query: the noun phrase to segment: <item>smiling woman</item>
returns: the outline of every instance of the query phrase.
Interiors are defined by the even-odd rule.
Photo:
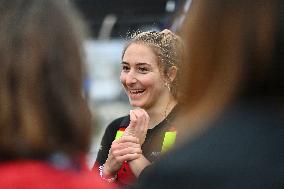
[[[100,174],[103,179],[110,182],[116,182],[124,187],[133,184],[140,173],[146,166],[157,160],[163,150],[164,152],[174,144],[176,136],[176,132],[172,124],[172,121],[178,111],[177,100],[178,91],[176,83],[179,77],[179,73],[178,69],[182,58],[182,46],[180,38],[169,30],[164,30],[160,32],[151,31],[135,34],[124,48],[122,55],[121,72],[120,79],[124,89],[129,99],[130,105],[134,108],[130,111],[130,115],[119,118],[115,120],[107,127],[101,143],[101,148],[98,154],[94,170],[96,171],[100,170]]]
[[[148,110],[155,107],[155,103],[164,102],[170,101],[174,102],[175,100],[169,98],[173,98],[167,87],[165,87],[166,79],[160,71],[155,53],[147,45],[139,44],[134,43],[129,46],[124,54],[122,66],[122,70],[120,78],[126,93],[128,95],[131,106],[136,107],[140,107]],[[176,75],[176,67],[173,67],[174,70],[171,74],[168,79],[172,81]]]

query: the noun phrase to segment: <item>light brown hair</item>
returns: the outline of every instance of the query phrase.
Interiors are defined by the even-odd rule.
[[[283,12],[284,2],[276,0],[267,1],[263,0],[254,0],[250,1],[242,0],[235,1],[221,0],[200,0],[193,1],[183,27],[182,32],[186,48],[185,53],[187,56],[184,66],[185,71],[181,84],[185,97],[179,100],[186,104],[186,110],[188,113],[185,119],[194,122],[193,119],[205,120],[213,114],[217,114],[230,104],[239,101],[251,101],[270,102],[274,101],[283,106],[284,94],[284,64],[283,57],[284,27]]]
[[[58,151],[70,154],[77,154],[87,152],[90,141],[90,114],[83,94],[82,85],[84,77],[84,70],[82,58],[82,51],[83,27],[84,25],[76,11],[67,1],[51,0],[0,0],[0,155],[2,159],[8,158],[41,157],[45,157],[53,153]]]

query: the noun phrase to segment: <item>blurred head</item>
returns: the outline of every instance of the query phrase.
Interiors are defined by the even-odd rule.
[[[280,0],[274,0],[270,1],[262,0],[254,0],[250,1],[242,0],[235,1],[221,0],[212,1],[210,0],[193,1],[182,30],[185,39],[187,60],[185,66],[187,67],[183,79],[182,84],[186,99],[181,100],[187,104],[188,110],[203,110],[207,112],[214,112],[221,109],[230,103],[243,100],[254,101],[270,102],[274,100],[283,105],[284,79],[283,45],[284,27],[283,12],[284,2]]]
[[[176,35],[168,30],[164,30],[160,32],[152,31],[144,32],[134,35],[130,41],[127,44],[123,51],[122,58],[122,70],[120,78],[132,106],[135,106],[147,108],[158,102],[158,99],[167,95],[176,98],[178,93],[177,84],[179,71],[178,70],[181,60],[182,46],[180,38]]]
[[[90,134],[90,114],[86,103],[83,96],[82,86],[84,69],[83,67],[81,43],[83,38],[82,24],[77,14],[70,4],[66,1],[50,0],[0,0],[0,105],[0,154],[1,158],[45,157],[53,153],[58,151],[70,154],[77,154],[87,152],[89,146]]]

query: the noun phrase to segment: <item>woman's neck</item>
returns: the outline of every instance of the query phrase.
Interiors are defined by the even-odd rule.
[[[150,108],[146,110],[150,118],[149,125],[149,129],[151,129],[153,128],[165,119],[175,106],[177,103],[177,102],[172,96],[169,100],[162,104],[160,104],[160,103],[155,106]]]

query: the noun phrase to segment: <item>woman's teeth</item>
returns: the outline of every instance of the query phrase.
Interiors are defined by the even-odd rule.
[[[144,92],[146,90],[129,90],[130,94],[140,94]]]

